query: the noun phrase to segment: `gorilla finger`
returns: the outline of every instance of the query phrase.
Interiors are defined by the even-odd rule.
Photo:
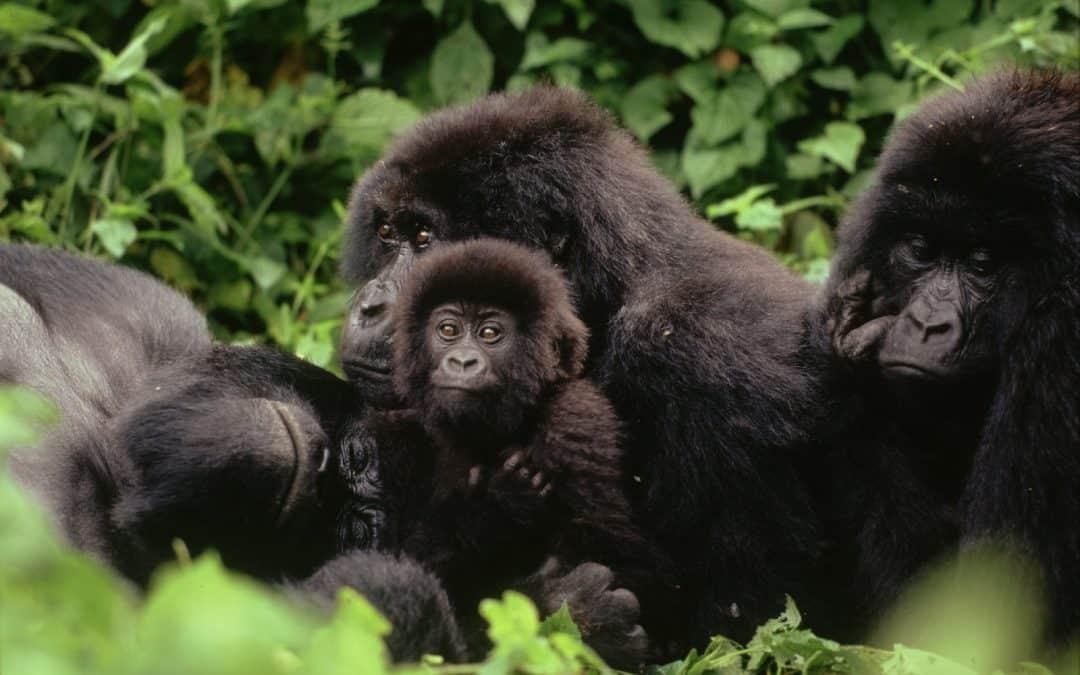
[[[640,604],[638,599],[634,593],[627,589],[623,588],[619,588],[612,591],[606,595],[607,602],[613,612],[618,612],[629,623],[636,623],[640,614]]]
[[[479,465],[475,465],[469,469],[468,481],[467,484],[470,490],[474,490],[479,487],[483,477],[483,468]]]
[[[597,591],[601,591],[609,587],[614,580],[614,575],[611,569],[601,564],[594,562],[587,562],[579,565],[567,574],[567,580],[573,580]]]
[[[545,474],[541,471],[537,471],[532,477],[530,483],[534,489],[539,489],[544,484],[545,480]]]
[[[542,497],[547,497],[551,493],[553,489],[553,485],[550,483],[548,483],[540,489],[539,494]]]
[[[876,354],[877,349],[885,336],[898,318],[890,315],[876,318],[853,330],[840,340],[837,351],[840,356],[851,361],[864,361],[872,359]]]
[[[523,460],[523,451],[516,451],[507,459],[503,466],[504,469],[509,472],[516,470]]]

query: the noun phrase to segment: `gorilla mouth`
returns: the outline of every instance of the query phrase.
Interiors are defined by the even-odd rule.
[[[881,367],[887,374],[902,377],[934,380],[945,379],[949,374],[937,368],[927,366],[924,364],[908,361],[891,361],[881,363]]]
[[[348,361],[343,362],[343,369],[348,377],[352,379],[360,378],[370,380],[385,381],[390,379],[392,371],[391,365],[389,360],[377,360],[353,359]]]

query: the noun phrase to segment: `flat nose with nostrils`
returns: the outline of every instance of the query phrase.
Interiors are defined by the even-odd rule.
[[[464,376],[471,376],[479,374],[482,370],[482,362],[475,350],[454,350],[446,355],[444,362],[444,367],[447,372]]]

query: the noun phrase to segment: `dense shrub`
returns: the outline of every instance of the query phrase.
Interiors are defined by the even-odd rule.
[[[545,80],[586,89],[654,150],[657,164],[721,225],[772,249],[796,269],[818,279],[825,271],[835,216],[861,184],[891,122],[931,88],[960,85],[967,74],[1006,60],[1077,67],[1077,1],[976,0],[637,0],[611,1],[429,0],[410,2],[367,0],[25,0],[0,3],[0,235],[78,249],[145,268],[197,299],[221,335],[236,341],[274,341],[322,365],[329,364],[348,291],[336,280],[341,214],[352,179],[378,156],[389,138],[435,107]]]

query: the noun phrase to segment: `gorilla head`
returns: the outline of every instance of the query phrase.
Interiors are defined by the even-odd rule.
[[[1080,182],[1080,88],[1076,77],[1011,73],[971,84],[967,92],[933,101],[899,126],[879,162],[879,182],[859,203],[845,231],[834,274],[840,296],[855,294],[870,302],[863,310],[879,318],[841,337],[841,352],[865,350],[869,341],[878,345],[877,363],[894,384],[941,387],[943,383],[960,384],[995,376],[1018,327],[1037,316],[1045,298],[1061,292],[1075,278],[1080,230],[1077,223]],[[852,324],[867,317],[848,316]]]
[[[583,317],[592,326],[596,314],[608,313],[644,256],[633,253],[646,244],[658,245],[684,226],[667,228],[659,221],[646,242],[641,231],[624,225],[649,208],[667,212],[662,219],[686,217],[686,206],[650,167],[644,154],[605,112],[588,103],[580,93],[541,87],[516,96],[494,95],[470,107],[452,108],[429,117],[388,151],[383,160],[364,175],[352,195],[343,271],[359,288],[343,334],[342,361],[350,380],[365,383],[365,390],[391,399],[391,323],[388,315],[415,257],[448,241],[486,236],[505,239],[548,251],[555,263],[567,271]],[[648,199],[655,203],[659,195],[674,205],[636,204]]]
[[[396,324],[396,379],[399,392],[409,407],[422,413],[426,428],[460,440],[472,430],[482,430],[484,438],[474,440],[485,446],[506,444],[524,425],[526,418],[554,385],[579,375],[585,356],[587,331],[573,311],[566,284],[543,253],[499,240],[477,240],[444,246],[419,265],[404,288]]]

